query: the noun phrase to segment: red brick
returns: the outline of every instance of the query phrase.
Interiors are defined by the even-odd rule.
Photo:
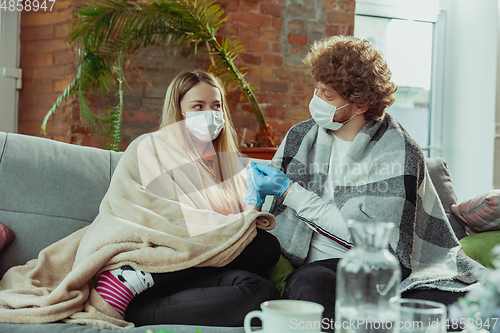
[[[281,55],[269,54],[264,54],[263,60],[264,64],[265,64],[273,66],[280,67],[283,65],[283,58]]]
[[[237,22],[232,23],[227,21],[219,28],[217,35],[218,36],[238,37],[239,37],[239,24],[237,24]]]
[[[244,47],[246,51],[251,52],[261,53],[268,52],[269,50],[269,46],[268,42],[256,40],[241,39],[241,42]]]
[[[262,78],[268,78],[272,76],[273,72],[271,67],[265,66],[260,66],[258,67],[251,67],[250,70],[250,74],[257,77]]]
[[[62,0],[56,0],[56,1],[53,7],[53,11],[56,10],[62,10],[75,7],[74,1]]]
[[[58,38],[63,38],[67,39],[70,35],[71,34],[72,24],[70,23],[61,23],[55,25],[55,37]]]
[[[323,10],[328,11],[338,11],[340,8],[340,1],[336,0],[338,1],[325,1],[323,5]]]
[[[228,22],[236,22],[247,23],[264,28],[271,27],[272,21],[272,17],[270,16],[255,13],[241,12],[236,12],[232,13],[228,13]]]
[[[41,131],[41,122],[39,121],[27,121],[19,124],[18,131],[19,134],[22,134],[41,137],[42,136]]]
[[[72,78],[73,77],[65,79],[57,80],[54,83],[54,91],[57,92],[63,92],[68,86],[72,81],[74,79]]]
[[[246,63],[249,64],[257,65],[260,65],[262,61],[262,57],[259,55],[254,54],[250,53],[241,53],[238,57]]]
[[[340,26],[338,25],[333,24],[331,25],[327,25],[325,28],[325,33],[329,36],[335,36],[340,34]]]
[[[54,64],[72,64],[76,61],[70,51],[62,51],[60,52],[56,52],[54,55]]]
[[[307,43],[307,35],[303,34],[297,34],[290,32],[288,35],[288,40],[290,44],[299,45],[306,45]]]
[[[288,91],[288,86],[287,82],[272,80],[274,81],[265,81],[265,80],[261,82],[260,88],[262,92],[271,92],[284,93]]]
[[[266,117],[275,118],[285,118],[286,110],[285,106],[280,105],[278,106],[274,105],[270,105],[265,107],[265,115]]]
[[[274,130],[287,132],[294,124],[293,122],[284,120],[277,120],[269,119],[271,120],[266,120],[273,129]]]
[[[73,18],[73,14],[69,11],[65,11],[61,12],[36,12],[28,13],[27,18],[27,26],[35,26],[53,24],[65,22],[69,21]]]
[[[311,85],[311,87],[309,91],[305,94],[298,94],[293,96],[291,100],[291,105],[301,106],[302,107],[307,110],[314,91],[314,85]]]
[[[279,31],[275,30],[266,30],[262,36],[260,37],[263,38],[264,40],[275,41],[280,41],[281,39],[281,34]]]
[[[21,28],[26,27],[27,23],[27,12],[23,11],[21,13],[21,19],[20,26]]]
[[[300,82],[304,81],[305,77],[305,76],[304,72],[299,70],[296,68],[288,68],[282,67],[276,69],[276,78],[286,81],[296,82]]]
[[[294,119],[298,119],[299,121],[303,121],[308,119],[311,118],[311,115],[308,109],[304,108],[303,108],[296,110],[292,110],[290,111],[288,117]]]
[[[350,36],[354,35],[354,24],[350,24],[347,28],[346,36],[347,35],[352,35]]]
[[[26,80],[23,84],[22,91],[25,93],[32,92],[41,93],[52,92],[53,90],[53,84],[52,80]]]
[[[153,118],[153,116],[152,112],[148,111],[136,110],[133,111],[129,110],[125,110],[123,116],[123,120],[127,122],[134,122],[149,123],[157,120]]]
[[[250,12],[259,12],[259,1],[261,0],[247,0],[243,1],[240,1],[239,4],[239,11]]]
[[[342,1],[341,7],[344,11],[349,12],[355,12],[356,2],[357,1],[352,0]]]
[[[307,25],[307,21],[298,19],[297,19],[290,21],[288,24],[288,28],[294,31],[302,32],[306,30]]]
[[[220,3],[222,8],[224,9],[226,13],[233,11],[237,11],[238,9],[239,2],[238,1],[230,0],[219,0],[218,3]]]
[[[272,46],[272,52],[277,53],[281,53],[282,51],[282,43],[273,43]]]
[[[60,79],[70,77],[72,77],[76,72],[74,67],[71,63],[70,65],[55,65],[50,67],[44,68],[37,68],[33,70],[33,79]]]
[[[295,55],[302,55],[308,52],[308,48],[302,45],[292,45],[290,52],[290,54]]]
[[[261,9],[261,13],[263,14],[270,15],[276,17],[281,17],[282,10],[284,9],[284,6],[282,6],[274,4],[265,3],[261,3],[260,7]]]
[[[283,27],[283,19],[279,18],[273,18],[273,28],[279,30],[281,30]]]
[[[33,69],[23,69],[22,74],[23,81],[25,80],[29,80],[33,79]]]
[[[35,55],[37,54],[32,54],[30,55],[25,55],[21,57],[20,65],[22,69],[23,68],[44,67],[45,67],[53,65],[53,55],[51,54],[43,54]]]
[[[271,104],[278,105],[282,104],[283,105],[288,103],[290,98],[288,94],[282,93],[267,93],[263,92],[258,94],[259,96],[259,102],[263,103],[267,103]]]
[[[26,54],[41,53],[51,53],[57,51],[68,50],[69,48],[65,40],[61,39],[53,39],[55,40],[38,41],[30,42],[25,44],[26,46]]]
[[[244,39],[253,40],[260,40],[262,37],[262,29],[258,27],[246,25],[241,26],[240,34],[240,38]]]
[[[24,95],[22,99],[20,99],[19,106],[21,108],[32,108],[34,111],[37,108],[42,108],[42,112],[38,112],[39,117],[33,119],[42,119],[49,110],[53,105],[59,95],[58,93],[32,93],[30,94]]]
[[[46,26],[34,27],[30,27],[22,28],[21,31],[20,38],[22,42],[27,41],[39,40],[48,39],[54,38],[55,35],[54,30],[54,26],[50,25]]]
[[[331,12],[327,14],[327,21],[329,22],[333,22],[337,24],[347,23],[348,24],[354,24],[354,13],[335,12]]]
[[[314,85],[303,83],[305,82],[295,82],[293,85],[293,93],[296,94],[306,94],[311,93],[311,97],[314,87]]]

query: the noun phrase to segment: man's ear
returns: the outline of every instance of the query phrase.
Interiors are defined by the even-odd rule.
[[[356,111],[354,112],[358,115],[360,115],[364,113],[368,110],[368,107],[366,106],[356,106]]]

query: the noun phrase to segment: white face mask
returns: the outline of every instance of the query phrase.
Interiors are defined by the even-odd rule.
[[[189,132],[195,137],[202,142],[208,142],[216,139],[223,128],[224,123],[224,119],[222,111],[215,111],[210,110],[206,111],[198,111],[186,112],[186,127]]]
[[[312,116],[315,121],[320,127],[336,131],[342,127],[347,122],[354,118],[355,114],[348,120],[342,123],[334,122],[333,119],[336,111],[341,109],[349,105],[349,103],[343,106],[338,108],[335,106],[328,103],[316,95],[316,91],[309,105],[309,109]]]

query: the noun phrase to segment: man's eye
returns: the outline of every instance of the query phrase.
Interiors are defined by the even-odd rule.
[[[332,95],[327,94],[329,93],[324,93],[324,97],[327,99],[332,100],[334,99],[334,96]]]

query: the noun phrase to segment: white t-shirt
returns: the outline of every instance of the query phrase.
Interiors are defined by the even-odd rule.
[[[292,186],[283,203],[296,211],[298,216],[310,227],[314,230],[306,263],[318,260],[343,257],[345,252],[350,248],[352,241],[345,221],[343,220],[339,210],[333,202],[335,186],[340,183],[341,176],[340,172],[343,161],[352,142],[344,141],[338,138],[332,133],[333,137],[332,152],[331,152],[329,169],[322,198],[314,193],[307,191],[296,183]]]

